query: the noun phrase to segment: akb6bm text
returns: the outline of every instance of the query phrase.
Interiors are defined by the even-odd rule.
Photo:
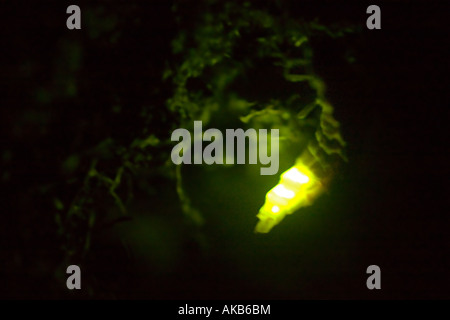
[[[255,314],[253,315],[260,314],[265,314],[269,315],[270,313],[270,305],[265,306],[263,305],[229,305],[228,307],[226,304],[222,310],[222,314],[240,314],[238,315],[247,314]]]

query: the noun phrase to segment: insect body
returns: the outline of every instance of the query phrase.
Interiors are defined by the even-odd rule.
[[[255,232],[262,233],[267,233],[287,215],[294,212],[301,207],[310,205],[319,194],[323,191],[324,187],[320,180],[307,166],[300,162],[289,169],[282,174],[279,183],[269,191],[266,195],[265,203],[261,208],[257,216],[260,220],[255,228]]]

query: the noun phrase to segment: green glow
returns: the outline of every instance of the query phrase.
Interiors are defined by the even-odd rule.
[[[300,170],[296,167],[294,167],[288,170],[283,174],[284,178],[292,181],[297,182],[301,184],[308,183],[310,179],[309,178],[308,176],[299,171]]]
[[[287,214],[291,214],[300,208],[312,204],[313,200],[323,191],[323,185],[319,179],[308,168],[300,162],[286,171],[281,175],[280,182],[266,194],[266,199],[257,216],[260,220],[255,228],[255,232],[262,233],[267,233],[284,218]]]
[[[295,197],[295,192],[291,190],[286,188],[284,185],[280,184],[278,185],[272,189],[274,193],[281,197],[288,199],[291,199]]]

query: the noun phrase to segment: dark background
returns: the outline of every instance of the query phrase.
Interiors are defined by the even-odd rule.
[[[363,32],[338,39],[313,39],[315,69],[327,84],[327,96],[332,103],[348,144],[349,163],[343,166],[328,193],[310,207],[288,217],[267,235],[254,235],[255,216],[270,185],[243,178],[243,168],[183,168],[184,185],[194,204],[204,216],[205,224],[200,227],[191,225],[182,215],[173,180],[157,173],[169,151],[154,155],[151,166],[131,179],[135,184],[133,201],[127,204],[132,218],[109,226],[105,217],[112,206],[110,198],[99,194],[93,207],[99,212],[98,227],[93,229],[88,254],[68,256],[63,244],[72,241],[59,232],[55,218],[55,197],[67,204],[73,199],[96,151],[94,147],[109,137],[126,146],[148,126],[158,137],[167,139],[177,120],[163,106],[172,89],[161,77],[165,64],[173,58],[170,43],[178,31],[169,1],[130,2],[100,1],[102,20],[89,20],[81,2],[83,29],[71,31],[65,27],[67,3],[43,2],[25,3],[2,3],[0,10],[2,27],[1,108],[2,179],[1,216],[0,298],[34,298],[256,299],[392,299],[449,298],[447,287],[449,261],[448,204],[448,100],[442,95],[447,85],[448,5],[443,1],[412,2],[406,1],[376,2],[382,13],[382,30],[364,29],[368,4],[356,3],[285,1],[281,5],[294,16],[320,20],[325,26],[342,21],[363,26]],[[82,290],[71,292],[65,288],[65,265],[80,264],[82,271]],[[367,290],[366,269],[372,263],[381,267],[382,290]],[[186,15],[200,13],[203,6],[191,2],[183,8]],[[112,156],[104,170],[113,172],[115,161]],[[74,238],[85,233],[85,229],[71,229]],[[267,2],[257,2],[256,6],[271,7]],[[151,117],[142,117],[142,110],[152,113]],[[348,64],[348,55],[355,56],[355,62]],[[77,65],[78,49],[83,58]],[[77,164],[72,171],[70,159]],[[117,35],[118,42],[108,42]]]

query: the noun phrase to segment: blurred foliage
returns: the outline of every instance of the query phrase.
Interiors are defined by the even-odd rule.
[[[308,151],[321,163],[322,171],[329,171],[341,160],[346,160],[344,149],[346,144],[341,135],[339,122],[333,117],[333,108],[326,98],[325,91],[325,84],[313,69],[313,49],[309,42],[310,38],[324,35],[334,38],[343,36],[347,33],[354,32],[353,28],[340,26],[328,27],[320,24],[317,20],[309,21],[295,19],[289,16],[283,9],[282,3],[275,3],[273,8],[253,6],[251,2],[238,3],[213,1],[206,1],[200,15],[195,17],[180,14],[184,9],[181,2],[173,7],[178,19],[180,32],[172,42],[173,52],[178,61],[167,67],[164,74],[164,79],[171,79],[174,87],[174,95],[167,100],[167,107],[179,117],[181,127],[192,128],[193,120],[201,120],[206,127],[212,118],[229,114],[240,118],[243,124],[255,128],[278,128],[281,132],[280,138],[297,141],[306,138]],[[192,208],[183,193],[179,191],[185,213],[198,222],[198,211]],[[297,156],[304,150],[298,149]],[[265,87],[261,88],[261,83],[266,83]],[[194,21],[194,25],[185,27]]]

